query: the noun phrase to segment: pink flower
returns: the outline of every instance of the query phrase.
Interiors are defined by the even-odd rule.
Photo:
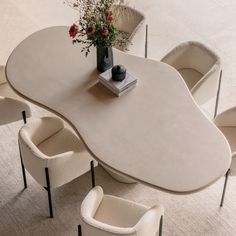
[[[75,24],[74,24],[70,27],[69,32],[70,37],[74,38],[78,32],[78,26]]]
[[[106,37],[109,35],[109,30],[106,28],[104,28],[102,32],[102,35]]]

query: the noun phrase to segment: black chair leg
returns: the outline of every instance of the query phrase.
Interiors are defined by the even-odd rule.
[[[24,184],[24,189],[28,188],[27,187],[27,183],[25,169],[23,162],[22,155],[21,153],[19,141],[18,140],[18,144],[20,156],[21,162],[22,172]],[[25,125],[27,121],[26,118],[26,112],[24,111],[22,111],[22,116],[24,123]]]
[[[146,28],[145,37],[145,58],[149,57],[148,56],[148,24],[146,24]]]
[[[218,111],[218,107],[220,95],[221,85],[222,75],[222,71],[221,69],[220,74],[218,86],[216,97],[215,108],[214,113],[214,117],[213,118],[215,119],[217,115]]]
[[[52,203],[51,194],[50,181],[48,168],[45,168],[46,181],[47,187],[45,189],[47,190],[48,194],[48,200],[49,206],[50,218],[53,218],[53,214]]]
[[[81,225],[78,225],[78,236],[82,236],[82,230]]]
[[[95,178],[94,165],[94,161],[91,161],[90,164],[91,172],[92,184],[92,188],[94,188],[96,184],[95,182]]]
[[[27,187],[27,183],[25,169],[23,162],[22,156],[19,143],[18,142],[20,156],[21,162],[22,172],[24,184],[24,189],[28,188]]]
[[[163,220],[163,214],[160,219],[159,230],[159,236],[162,236]]]
[[[22,116],[24,124],[28,123],[27,122],[26,116],[26,112],[24,111],[22,111]]]
[[[227,185],[228,177],[230,170],[230,169],[226,172],[225,179],[223,190],[221,201],[220,206],[221,208],[223,206],[225,194]]]

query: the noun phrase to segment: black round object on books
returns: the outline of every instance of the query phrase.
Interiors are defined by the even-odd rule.
[[[123,81],[125,79],[126,75],[126,68],[122,65],[115,65],[112,69],[112,79],[116,81]]]

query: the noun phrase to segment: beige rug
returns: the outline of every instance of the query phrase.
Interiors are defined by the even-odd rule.
[[[47,192],[41,187],[27,173],[28,189],[22,191],[23,185],[19,154],[17,144],[17,133],[23,122],[17,122],[0,128],[0,236],[23,235],[51,235],[76,235],[77,225],[80,219],[79,210],[81,202],[91,186],[90,175],[87,174],[52,192],[55,219],[48,219]],[[224,66],[223,84],[220,105],[220,111],[236,104],[236,91],[235,87],[236,81],[236,23],[235,19],[236,7],[236,0],[197,0],[183,0],[179,1],[169,0],[150,0],[146,1],[140,0],[130,0],[129,4],[145,12],[149,26],[149,57],[158,60],[168,51],[178,43],[188,40],[198,40],[207,44],[221,56]],[[111,178],[100,166],[96,170],[97,183],[103,187],[106,193],[122,197],[151,206],[160,202],[165,206],[165,213],[163,235],[174,236],[190,235],[195,236],[209,236],[236,235],[236,179],[230,177],[224,206],[221,210],[219,205],[223,184],[223,178],[207,189],[195,194],[183,196],[169,194],[138,184],[121,184]],[[69,25],[75,18],[75,12],[63,5],[63,0],[23,0],[19,1],[11,0],[0,0],[0,65],[4,65],[10,53],[19,42],[31,33],[39,29],[53,25]],[[32,106],[34,118],[49,114],[49,113],[37,107]],[[0,89],[0,93],[9,93],[9,88]]]

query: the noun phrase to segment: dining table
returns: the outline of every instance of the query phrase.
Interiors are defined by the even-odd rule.
[[[68,32],[69,26],[53,26],[36,32],[25,39],[15,48],[9,57],[6,67],[6,76],[9,84],[16,93],[25,99],[56,114],[70,124],[94,159],[103,166],[115,173],[131,178],[139,182],[160,190],[178,194],[187,194],[202,190],[215,182],[224,175],[230,167],[231,159],[231,152],[228,142],[221,132],[214,124],[202,111],[192,96],[181,76],[173,67],[159,61],[137,57],[113,48],[114,65],[124,65],[128,72],[137,79],[137,85],[119,97],[115,96],[99,82],[99,73],[96,67],[96,48],[92,48],[87,57],[81,50],[83,45],[79,44],[73,44]]]

